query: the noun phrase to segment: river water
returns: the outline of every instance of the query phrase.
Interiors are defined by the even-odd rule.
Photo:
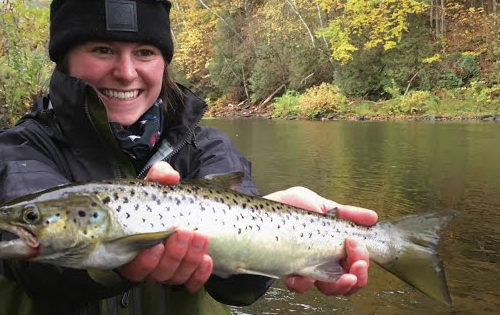
[[[452,209],[459,214],[442,234],[441,251],[454,304],[450,307],[429,298],[372,263],[369,286],[350,297],[326,297],[314,290],[302,295],[291,293],[278,281],[265,296],[251,306],[233,309],[234,314],[500,314],[500,123],[486,122],[357,122],[335,121],[322,122],[265,120],[204,120],[203,124],[219,128],[230,136],[245,156],[252,161],[255,182],[262,194],[298,185],[305,186],[337,202],[356,205],[376,210],[381,220],[411,214]]]

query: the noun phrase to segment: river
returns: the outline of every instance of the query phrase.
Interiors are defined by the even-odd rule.
[[[305,186],[337,202],[370,208],[378,211],[380,220],[429,211],[455,210],[459,215],[442,234],[440,252],[444,262],[449,286],[454,304],[450,307],[429,298],[372,263],[368,287],[349,297],[326,297],[314,290],[302,295],[289,292],[279,281],[259,301],[250,306],[233,309],[234,314],[487,314],[500,313],[500,123],[488,122],[363,122],[329,121],[324,122],[265,120],[203,120],[204,125],[216,127],[228,134],[247,158],[252,161],[254,181],[262,194],[298,185]]]

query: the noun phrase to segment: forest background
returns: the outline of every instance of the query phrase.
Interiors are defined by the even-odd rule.
[[[416,119],[500,119],[500,23],[497,0],[188,0],[174,1],[172,12],[172,30],[176,48],[173,65],[176,80],[204,96],[210,105],[208,116],[249,116],[260,115],[287,118],[329,119]],[[11,125],[31,108],[33,98],[47,92],[49,78],[53,68],[47,53],[50,0],[0,0],[0,126]]]

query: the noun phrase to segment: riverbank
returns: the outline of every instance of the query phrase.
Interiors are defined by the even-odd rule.
[[[228,100],[220,100],[210,104],[206,116],[216,118],[222,117],[229,118],[263,118],[268,119],[275,118],[291,120],[299,119],[314,120],[340,120],[363,121],[369,120],[386,121],[447,121],[451,120],[464,121],[470,120],[493,121],[500,121],[500,86],[481,93],[475,93],[469,89],[461,89],[457,91],[449,90],[432,93],[428,91],[416,91],[387,100],[382,100],[377,102],[364,100],[350,100],[335,90],[312,95],[293,93],[287,93],[280,97],[275,98],[273,103],[263,104],[250,104],[245,101],[237,104]]]
[[[325,121],[329,120],[333,121],[337,120],[360,121],[491,121],[500,122],[500,112],[493,114],[476,113],[478,114],[471,113],[458,115],[456,114],[429,115],[382,115],[375,113],[361,115],[351,114],[342,114],[330,117],[319,117],[315,120]],[[225,106],[211,107],[210,105],[205,117],[214,119],[221,118],[247,119],[251,118],[270,119],[278,119],[295,120],[302,119],[295,115],[283,117],[273,117],[274,109],[272,106],[262,107],[256,106],[252,107],[238,106],[230,103]]]

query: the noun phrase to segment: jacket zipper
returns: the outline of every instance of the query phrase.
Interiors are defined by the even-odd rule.
[[[190,138],[195,136],[195,131],[194,131],[199,124],[204,115],[205,109],[203,112],[197,120],[193,127],[183,139],[179,145],[171,152],[168,155],[161,159],[161,161],[165,161],[165,162],[180,151],[188,142]],[[146,167],[138,174],[137,179],[141,179],[143,178],[145,173],[147,173],[152,166],[153,165]]]

